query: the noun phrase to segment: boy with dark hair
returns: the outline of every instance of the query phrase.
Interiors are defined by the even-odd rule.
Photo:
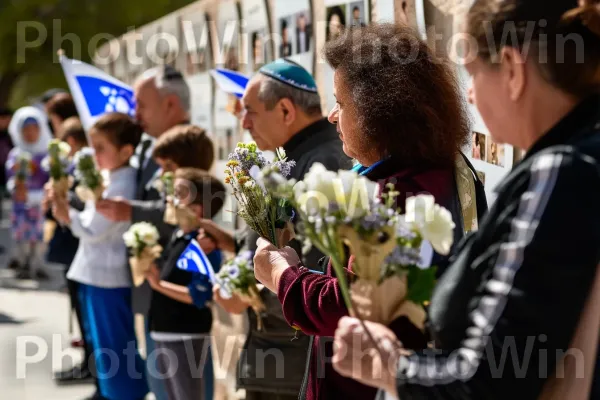
[[[170,171],[180,168],[196,168],[208,171],[212,166],[214,158],[214,148],[212,140],[202,128],[192,125],[179,125],[172,128],[159,137],[155,143],[152,156],[164,171]]]
[[[210,355],[210,334],[212,323],[212,313],[206,302],[211,299],[212,288],[207,276],[177,268],[177,261],[193,239],[203,240],[198,238],[198,223],[189,223],[189,215],[174,233],[157,264],[152,266],[146,277],[153,291],[148,315],[150,335],[160,353],[158,363],[162,370],[168,370],[170,365],[179,365],[175,372],[163,378],[169,399],[176,400],[184,400],[193,398],[208,399],[213,397],[208,391],[212,392],[212,359]],[[225,187],[220,181],[202,169],[184,168],[175,171],[175,195],[181,206],[188,208],[189,214],[195,216],[197,220],[213,218],[221,209],[224,203]],[[219,250],[211,251],[207,256],[215,271],[219,269],[221,262],[221,254]],[[196,366],[201,372],[192,370],[191,365]],[[209,368],[208,373],[203,368]],[[169,357],[177,358],[172,361]]]

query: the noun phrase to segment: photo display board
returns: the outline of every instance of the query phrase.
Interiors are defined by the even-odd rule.
[[[244,0],[241,2],[242,8],[242,19],[244,23],[243,33],[243,40],[245,42],[245,56],[246,65],[245,72],[249,77],[263,65],[273,60],[273,37],[270,33],[267,9],[265,0]]]
[[[236,71],[245,72],[242,68],[246,66],[241,63],[240,22],[236,0],[224,0],[219,2],[216,19],[216,34],[211,35],[214,61],[216,67],[225,68]],[[214,171],[217,178],[224,179],[227,159],[229,154],[240,140],[240,124],[237,118],[229,111],[232,105],[233,97],[215,87],[214,94],[214,117],[213,121],[215,149],[215,164]],[[238,229],[239,221],[235,215],[237,204],[232,195],[227,195],[222,211],[213,219],[227,229]],[[228,191],[231,192],[230,185],[226,185]]]
[[[273,17],[273,41],[275,53],[275,58],[288,58],[301,65],[312,74],[314,73],[314,58],[315,50],[314,26],[309,0],[297,0],[293,1],[285,0],[274,0],[274,10],[270,10]]]
[[[351,29],[355,26],[364,26],[370,22],[369,0],[350,1],[330,0],[325,0],[326,13],[325,32],[326,42],[338,37],[345,29]],[[333,77],[334,71],[326,62],[323,67],[324,77],[324,90],[326,94],[327,113],[334,107],[336,102],[333,93]]]
[[[209,70],[212,66],[210,32],[204,8],[198,7],[182,15],[181,20],[181,47],[184,64],[183,71],[191,91],[191,122],[201,127],[210,133],[215,139],[213,121],[213,80],[210,75]]]

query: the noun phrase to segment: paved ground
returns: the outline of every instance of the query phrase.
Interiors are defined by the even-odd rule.
[[[66,387],[58,387],[52,379],[52,371],[60,369],[78,361],[82,355],[79,350],[68,348],[71,338],[69,331],[68,297],[63,290],[64,283],[62,270],[56,267],[50,269],[52,279],[42,284],[35,281],[14,279],[14,272],[6,269],[11,243],[6,217],[0,223],[0,244],[8,250],[0,258],[0,399],[13,400],[75,400],[82,399],[90,395],[94,389],[93,385],[78,385]],[[8,215],[7,205],[5,201],[4,218]],[[35,360],[36,354],[40,361],[28,363]],[[61,357],[63,348],[65,357]]]
[[[64,288],[63,272],[61,268],[49,266],[51,281],[41,283],[31,280],[18,280],[14,278],[14,272],[6,268],[9,258],[11,242],[8,221],[8,202],[4,202],[3,219],[0,219],[0,245],[5,247],[6,252],[0,256],[0,400],[81,400],[92,394],[95,387],[91,384],[62,387],[55,385],[52,372],[69,367],[81,360],[81,350],[68,348],[72,337],[79,337],[76,321],[73,336],[69,332],[69,300]],[[216,383],[215,400],[233,400],[243,397],[243,391],[235,393],[235,377],[236,357],[244,340],[246,328],[245,318],[240,316],[230,316],[217,307],[214,311],[213,336],[215,340],[213,344],[218,353],[223,353],[225,339],[230,335],[239,335],[233,351],[228,353],[235,359],[215,364]],[[139,329],[142,325],[138,319],[135,323]],[[150,394],[146,400],[151,400],[155,397]]]

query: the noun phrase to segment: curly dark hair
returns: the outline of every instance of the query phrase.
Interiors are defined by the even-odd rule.
[[[338,38],[326,44],[324,54],[326,60],[342,78],[343,84],[351,95],[354,108],[357,114],[358,128],[364,136],[364,147],[376,149],[381,157],[392,156],[400,158],[406,165],[435,166],[449,167],[453,165],[461,148],[469,139],[470,125],[465,103],[455,76],[448,64],[437,58],[426,44],[407,26],[383,23],[347,30]]]

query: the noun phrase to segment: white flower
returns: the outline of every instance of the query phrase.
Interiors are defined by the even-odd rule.
[[[250,180],[248,181],[244,184],[244,186],[245,188],[250,189],[254,188],[256,185],[255,181],[254,180]]]
[[[436,204],[433,196],[429,195],[420,195],[406,199],[406,221],[411,227],[419,232],[424,240],[429,241],[437,253],[444,255],[449,254],[453,241],[453,232],[455,225],[452,219],[451,213],[446,209]]]
[[[159,234],[157,228],[151,224],[147,222],[141,222],[132,225],[129,229],[123,236],[125,242],[127,247],[136,248],[141,244],[145,246],[153,246],[157,243],[159,238]]]
[[[276,154],[278,159],[281,160],[285,160],[286,158],[286,153],[283,147],[280,147],[276,149]]]
[[[265,185],[263,181],[261,172],[260,168],[256,165],[253,165],[248,172],[250,176],[262,190],[266,194],[266,190]]]
[[[328,170],[321,163],[314,163],[303,180],[294,186],[294,193],[296,201],[305,213],[312,215],[328,211],[330,204],[335,204],[340,209],[344,211],[349,218],[357,218],[369,211],[374,201],[378,185],[352,171],[340,171],[336,173]]]
[[[130,230],[129,230],[123,234],[123,238],[125,243],[128,248],[132,248],[136,246],[136,238],[134,232],[133,232]]]
[[[62,159],[66,159],[70,153],[71,152],[71,148],[68,143],[62,141],[58,144],[59,156]]]

